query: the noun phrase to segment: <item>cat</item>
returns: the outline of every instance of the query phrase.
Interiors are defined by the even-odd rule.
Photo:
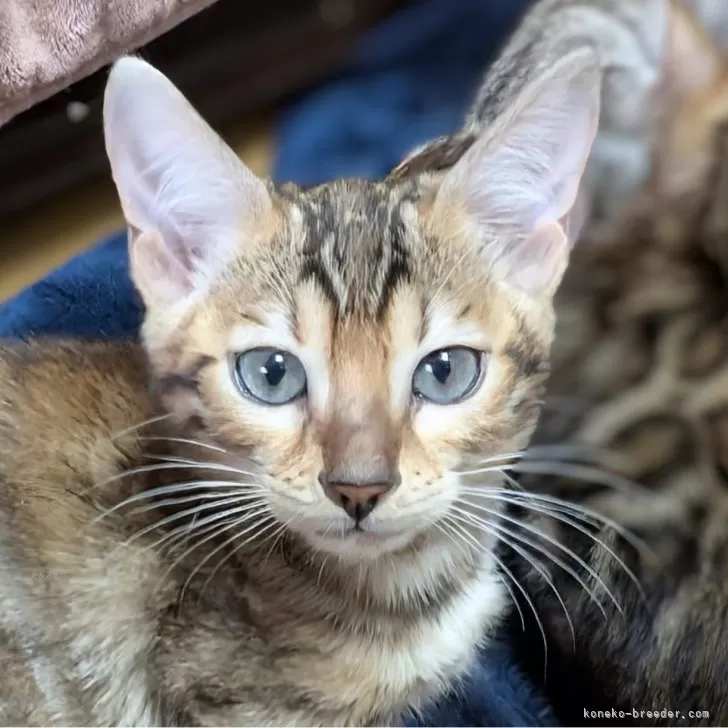
[[[528,492],[510,498],[534,516],[529,526],[546,531],[554,540],[548,550],[565,560],[589,588],[585,589],[542,551],[523,546],[539,568],[529,570],[518,553],[513,562],[549,637],[547,686],[564,724],[592,722],[584,710],[622,711],[618,722],[642,725],[720,725],[728,722],[728,569],[728,447],[728,288],[728,60],[689,14],[682,13],[674,30],[681,50],[682,74],[694,86],[655,135],[654,155],[639,215],[622,221],[599,246],[588,245],[588,224],[556,298],[557,325],[545,408],[535,434],[533,452],[547,454],[555,446],[580,454],[580,463],[523,461],[524,470],[540,473],[519,478]],[[538,511],[555,497],[569,500],[574,506],[544,521]],[[543,673],[540,656],[531,665],[535,677]],[[613,521],[614,527],[599,526],[591,517]],[[552,586],[543,579],[544,567],[552,578]],[[527,518],[518,508],[510,517]]]
[[[106,148],[128,227],[131,275],[146,309],[141,343],[61,341],[4,342],[0,350],[0,721],[5,724],[204,725],[390,725],[458,682],[508,611],[509,589],[494,549],[496,538],[467,520],[469,490],[500,486],[500,475],[470,476],[488,458],[525,447],[538,417],[554,324],[552,302],[570,252],[569,218],[597,126],[601,77],[591,48],[578,45],[523,80],[448,173],[393,174],[378,182],[340,180],[307,189],[260,180],[230,150],[163,75],[136,57],[119,60],[111,70],[103,102]]]

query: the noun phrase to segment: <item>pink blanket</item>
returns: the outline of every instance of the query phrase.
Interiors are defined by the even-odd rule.
[[[97,70],[124,53],[140,47],[212,3],[216,0],[0,0],[0,125],[17,114]]]

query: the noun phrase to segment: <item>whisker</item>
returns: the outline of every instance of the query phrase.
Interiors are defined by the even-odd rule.
[[[499,538],[503,533],[508,537],[519,541],[547,557],[574,579],[600,610],[606,621],[607,617],[606,612],[593,591],[571,566],[562,559],[549,551],[541,544],[500,524],[482,519],[461,509],[456,510],[467,520],[464,522],[484,528]],[[568,550],[564,549],[567,553],[571,555]]]
[[[192,467],[197,466],[202,469],[217,469],[225,472],[229,472],[252,477],[260,474],[247,470],[245,470],[228,465],[207,461],[202,461],[170,454],[161,454],[147,453],[147,457],[153,458],[162,463],[177,463]]]
[[[173,514],[138,531],[126,540],[125,546],[144,536],[169,524],[200,512],[201,507],[196,507]],[[202,518],[198,523],[198,527],[221,519],[237,513],[245,513],[250,511],[261,504],[260,502],[253,501],[242,506],[219,513],[215,513],[209,516]],[[230,505],[239,502],[237,497],[232,497],[225,500],[216,505]],[[216,504],[205,504],[205,509],[213,508]]]
[[[172,414],[165,414],[150,418],[139,423],[121,430],[110,436],[110,440],[113,441],[117,440],[126,435],[150,425],[166,420],[173,416]]]
[[[463,470],[457,469],[454,471],[459,475],[473,475],[485,472],[495,472],[499,469],[497,464],[506,461],[516,461],[524,456],[525,451],[517,451],[491,456],[487,458],[477,461],[477,468]]]
[[[504,479],[509,486],[511,490],[518,491],[526,491],[523,485],[508,473],[502,470],[501,474]]]
[[[188,438],[161,436],[140,436],[138,439],[142,441],[151,441],[170,442],[195,446],[224,454],[230,454],[224,448],[197,440]]]
[[[557,497],[528,491],[513,491],[501,489],[483,488],[473,488],[465,486],[460,488],[462,492],[481,497],[491,497],[491,494],[496,494],[553,505],[565,512],[576,514],[591,518],[614,530],[642,554],[653,554],[651,547],[643,540],[616,522],[591,509],[580,504],[573,503]],[[510,501],[515,505],[521,505],[523,500]]]
[[[572,636],[572,640],[573,650],[576,651],[576,639],[574,625],[565,603],[553,580],[542,562],[532,554],[530,554],[502,532],[500,535],[494,534],[502,542],[518,554],[540,574],[543,579],[555,595],[560,604],[568,622]]]
[[[467,259],[469,254],[467,250],[465,250],[458,260],[455,265],[453,265],[431,297],[430,295],[430,301],[436,301],[449,282],[454,274]]]
[[[601,448],[589,444],[576,442],[533,445],[524,450],[502,453],[488,456],[477,462],[478,467],[499,462],[503,460],[522,459],[527,461],[539,458],[561,462],[572,462],[576,459],[595,463],[618,462],[613,454]],[[469,473],[469,471],[456,471],[462,473]]]
[[[157,500],[150,504],[132,509],[128,515],[138,515],[165,507],[169,507],[202,501],[212,501],[212,503],[206,504],[205,508],[212,508],[222,497],[222,493],[218,492],[198,494],[176,498],[169,498]],[[225,495],[225,500],[232,502],[241,502],[253,500],[260,500],[262,491],[250,492],[245,488],[241,488],[239,495],[229,496],[231,488]]]
[[[461,534],[454,530],[448,531],[445,528],[446,526],[453,530],[453,524],[447,522],[447,518],[441,522],[433,522],[433,525],[454,544],[459,548],[466,557],[470,556],[470,552],[466,551],[467,542],[461,543],[463,540]],[[510,597],[511,601],[515,607],[519,616],[523,631],[525,632],[526,628],[525,618],[518,600],[509,583],[505,579],[501,573],[500,580]],[[472,552],[473,548],[469,546]],[[513,577],[511,572],[511,579]]]
[[[537,459],[541,457],[549,461],[555,460],[560,461],[574,462],[578,460],[601,464],[613,463],[615,468],[619,461],[615,454],[603,448],[585,443],[575,442],[565,442],[549,444],[532,445],[525,451],[524,460]]]
[[[542,621],[530,596],[511,571],[503,561],[490,549],[488,554],[505,574],[511,579],[511,583],[518,589],[530,607],[541,633],[544,649],[544,679],[546,679],[548,643],[544,626]],[[458,532],[469,538],[476,544],[478,550],[482,550],[482,546],[464,529],[451,519],[451,513],[440,522],[448,524]],[[501,579],[501,583],[506,584],[505,580]],[[508,590],[513,597],[513,593]]]
[[[509,468],[518,473],[563,477],[573,480],[582,480],[604,486],[631,495],[649,493],[648,489],[636,482],[622,476],[599,469],[595,467],[577,464],[553,461],[522,460]]]
[[[213,556],[233,542],[252,530],[258,528],[251,537],[247,539],[236,547],[222,562],[215,567],[216,572],[228,559],[233,557],[235,553],[277,523],[267,505],[263,512],[268,511],[268,513],[264,519],[255,522],[241,532],[235,534],[220,544],[202,559],[193,570],[187,578],[180,591],[179,602],[182,602],[185,594],[195,575]],[[209,579],[203,584],[203,589],[209,583]],[[234,525],[241,525],[239,522]]]
[[[224,533],[243,524],[264,514],[269,511],[269,507],[266,504],[256,511],[251,512],[247,512],[242,516],[232,521],[228,520],[222,525],[218,529],[214,530],[203,539],[198,540],[191,546],[182,552],[172,563],[165,572],[160,581],[163,582],[174,569],[179,564],[193,552],[206,543]],[[199,569],[202,564],[199,564],[185,582],[181,591],[178,602],[181,603],[184,592],[190,581],[190,580]],[[234,513],[236,509],[232,509],[227,513],[228,517]],[[214,553],[220,549],[218,546],[212,553]],[[260,522],[256,521],[252,525],[254,526]],[[265,516],[267,520],[271,516]]]
[[[330,554],[326,553],[323,558],[317,575],[316,582],[317,585],[320,585],[326,563],[328,562],[329,555]]]
[[[264,567],[273,552],[280,539],[295,518],[297,518],[304,512],[305,506],[300,507],[302,508],[297,509],[291,517],[285,521],[282,525],[270,538],[274,539],[270,549],[269,549],[263,562]]]
[[[643,588],[637,577],[620,556],[606,543],[577,522],[572,518],[552,507],[539,506],[528,502],[528,498],[523,498],[520,503],[510,499],[495,495],[491,499],[520,506],[532,511],[537,512],[561,522],[583,534],[607,552],[612,557],[638,589],[642,598],[645,598]],[[485,509],[482,505],[468,502],[471,507],[493,513],[489,509]],[[580,519],[594,525],[594,521],[582,515]]]
[[[153,472],[178,469],[182,470],[189,469],[196,469],[217,471],[245,475],[255,475],[246,471],[242,471],[232,467],[220,464],[208,463],[182,462],[171,461],[173,462],[164,462],[135,467],[121,472],[102,482],[91,487],[96,488],[103,487],[126,477],[137,475],[141,475]]]
[[[215,566],[201,587],[198,600],[201,599],[207,587],[221,567],[226,563],[226,561],[233,557],[237,550],[233,550],[230,554],[225,555]],[[280,537],[287,527],[293,518],[292,516],[288,521],[280,526],[272,535],[272,537],[276,537],[273,546],[277,543]],[[272,547],[263,563],[264,566],[272,550]],[[244,535],[244,531],[243,534],[238,534],[231,539],[233,540],[241,535]],[[259,535],[267,530],[267,528],[262,530],[256,535]],[[249,539],[240,546],[240,548],[248,543],[250,539]],[[266,520],[260,522],[260,524],[266,523],[268,521]],[[228,540],[223,546],[228,544]],[[265,540],[269,540],[267,536]]]
[[[191,523],[185,523],[172,529],[166,533],[156,541],[144,549],[151,550],[164,546],[171,549],[179,546],[178,542],[188,542],[192,535],[201,536],[209,533],[225,524],[230,522],[230,520],[224,520],[227,514],[222,514],[222,518],[212,519],[208,519],[206,525],[197,521],[198,515],[194,516]]]
[[[602,587],[620,613],[623,613],[622,607],[597,572],[574,552],[564,545],[541,530],[529,524],[495,510],[481,506],[480,509],[502,520],[511,523],[545,541],[558,549],[571,558],[586,571],[589,576]],[[514,533],[510,528],[505,531],[511,536],[539,551],[550,558],[576,580],[588,594],[594,594],[577,573],[557,556],[542,548],[542,544],[534,542],[521,534]],[[488,527],[501,529],[505,527],[491,521],[487,521],[452,505],[457,511],[478,522],[489,525]],[[595,604],[597,604],[607,618],[606,612],[601,604],[595,598]]]
[[[104,511],[93,520],[91,524],[95,524],[118,510],[137,502],[147,500],[163,495],[179,493],[192,490],[238,489],[253,492],[263,492],[263,487],[256,484],[249,484],[239,481],[203,481],[197,480],[156,487],[142,491],[125,499]]]

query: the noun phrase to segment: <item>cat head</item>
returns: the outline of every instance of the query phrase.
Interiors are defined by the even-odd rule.
[[[163,75],[141,60],[126,57],[115,64],[106,89],[104,115],[107,151],[129,229],[130,270],[146,307],[143,335],[157,391],[164,407],[189,429],[247,463],[272,515],[315,547],[357,559],[404,547],[444,517],[459,497],[460,470],[525,446],[536,420],[553,328],[552,297],[567,263],[570,243],[565,229],[596,126],[600,76],[589,51],[574,52],[524,92],[447,174],[370,182],[346,179],[303,190],[292,184],[277,187],[251,173]]]

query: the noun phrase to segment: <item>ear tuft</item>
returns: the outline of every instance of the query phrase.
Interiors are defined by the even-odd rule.
[[[505,114],[486,130],[444,179],[437,195],[433,213],[442,220],[450,219],[454,211],[461,211],[466,234],[478,248],[497,278],[533,296],[552,295],[565,269],[569,251],[568,218],[574,205],[598,123],[601,75],[595,54],[587,48],[572,52],[524,89]]]
[[[126,56],[115,63],[109,76],[104,99],[104,131],[107,152],[124,213],[130,229],[132,275],[148,306],[158,304],[168,305],[205,289],[219,272],[235,256],[245,236],[271,206],[266,184],[256,177],[198,114],[180,92],[165,76],[141,59]]]

